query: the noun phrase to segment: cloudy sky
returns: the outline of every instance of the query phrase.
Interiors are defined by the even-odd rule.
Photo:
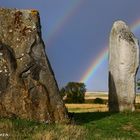
[[[108,64],[107,59],[100,58],[105,49],[108,45],[109,34],[112,26],[113,22],[120,19],[125,21],[129,26],[135,25],[136,21],[139,22],[139,27],[138,24],[134,32],[137,37],[140,38],[140,0],[0,0],[0,6],[10,8],[33,9],[39,10],[41,18],[42,32],[43,39],[46,45],[46,51],[50,61],[56,77],[56,79],[60,88],[65,85],[72,80],[77,82],[87,76],[89,77],[85,81],[88,91],[99,91],[108,90]],[[93,72],[88,73],[89,69],[93,67]]]

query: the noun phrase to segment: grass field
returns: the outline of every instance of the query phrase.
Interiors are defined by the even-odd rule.
[[[103,104],[66,104],[66,106],[69,110],[69,112],[76,112],[74,113],[81,112],[103,112],[108,111],[108,109],[107,105]]]
[[[94,92],[90,93],[86,93],[85,96],[86,101],[87,100],[92,99],[99,98],[103,99],[108,100],[108,92]],[[140,103],[140,94],[137,93],[136,96],[136,103]]]
[[[1,118],[0,121],[0,140],[139,140],[140,138],[140,113],[137,109],[137,111],[132,113],[131,112],[119,113],[112,113],[108,112],[108,108],[106,104],[66,104],[67,107],[70,113],[71,119],[71,123],[69,124],[51,124],[51,125],[29,121],[18,119],[11,119]],[[86,99],[100,98],[98,97],[106,99],[108,95],[97,95],[95,94],[93,98],[93,95],[86,95]]]
[[[0,119],[0,134],[7,134],[9,135],[4,137],[0,136],[0,140],[53,140],[139,140],[140,136],[140,113],[138,112],[131,113],[127,112],[123,113],[119,113],[99,112],[79,112],[73,114],[74,119],[71,124],[64,125],[56,124],[48,125],[34,122],[17,119]]]

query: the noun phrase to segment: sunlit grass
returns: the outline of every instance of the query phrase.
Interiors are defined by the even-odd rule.
[[[91,93],[86,93],[85,96],[85,100],[89,100],[90,99],[91,100],[96,98],[100,98],[104,100],[108,100],[108,92],[95,92]],[[140,103],[140,93],[137,93],[136,96],[136,103]]]
[[[97,111],[102,112],[100,111],[104,112],[109,110],[108,109],[107,105],[103,104],[66,104],[67,109],[68,107],[69,112],[99,112]]]

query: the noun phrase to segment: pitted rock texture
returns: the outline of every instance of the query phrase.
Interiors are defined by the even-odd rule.
[[[60,96],[58,87],[52,70],[48,59],[45,53],[45,47],[41,37],[41,29],[39,16],[38,11],[34,10],[29,10],[7,9],[0,9],[0,117],[16,117],[23,118],[31,120],[41,121],[50,123],[53,122],[60,122],[67,121],[68,119],[67,111]]]
[[[130,30],[128,26],[122,21],[116,21],[113,25],[110,35],[109,57],[109,110],[112,111],[134,111],[135,109],[135,105],[134,107],[136,92],[135,85],[136,83],[135,79],[136,75],[139,65],[139,50],[138,41]]]

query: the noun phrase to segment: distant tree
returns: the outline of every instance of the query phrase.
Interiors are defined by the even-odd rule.
[[[63,99],[65,95],[66,95],[64,86],[60,91],[60,95],[61,95]]]
[[[140,90],[140,79],[138,79],[136,85],[137,83],[137,89]]]
[[[104,100],[100,98],[96,98],[95,100],[94,98],[94,103],[97,104],[103,104],[104,102]]]
[[[61,95],[65,101],[65,102],[70,103],[83,103],[84,101],[85,94],[86,90],[86,87],[84,83],[73,82],[69,82],[66,86],[61,89],[60,92]]]

